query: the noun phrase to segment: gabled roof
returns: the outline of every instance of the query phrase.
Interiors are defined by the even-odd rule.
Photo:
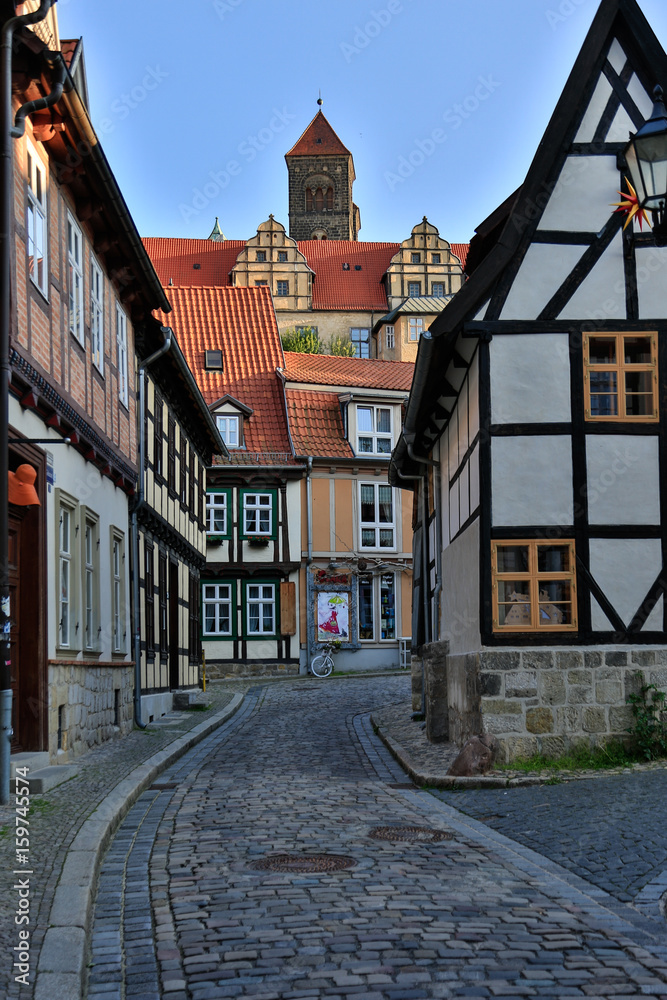
[[[343,144],[320,109],[295,144],[284,156],[288,157],[299,156],[344,155],[351,156],[350,152]]]
[[[229,275],[236,262],[238,255],[246,244],[244,240],[224,240],[146,237],[143,242],[162,284],[166,288],[173,284],[173,287],[212,286],[224,287],[230,285]]]
[[[353,458],[354,454],[345,437],[341,408],[337,393],[287,388],[285,394],[291,435],[296,455],[305,456],[339,458]]]
[[[256,464],[284,464],[293,462],[282,397],[282,388],[275,371],[285,363],[270,291],[265,287],[242,288],[182,287],[165,290],[172,307],[169,319],[190,368],[209,406],[228,394],[254,410],[252,416],[244,422],[245,451],[230,451],[230,462],[238,464],[246,464],[249,452],[254,454]],[[223,351],[223,371],[205,370],[205,351],[211,349]],[[274,455],[272,460],[256,457]]]
[[[465,269],[466,261],[469,249],[469,243],[450,243],[451,250],[460,261],[463,268]]]
[[[295,383],[352,388],[385,389],[406,392],[410,389],[414,367],[411,362],[397,362],[335,356],[285,352],[283,376],[287,383]]]
[[[401,244],[329,240],[298,241],[299,250],[304,254],[309,265],[315,272],[312,295],[312,309],[333,310],[345,309],[356,310],[387,310],[386,290],[382,280],[392,258],[400,248]],[[344,269],[344,263],[350,266]]]
[[[650,94],[655,84],[667,79],[667,56],[635,0],[602,0],[598,10],[534,157],[523,185],[479,227],[480,240],[471,244],[469,279],[430,327],[430,333],[420,341],[413,383],[402,434],[392,458],[391,475],[398,468],[412,470],[415,463],[407,457],[406,439],[414,442],[416,453],[423,454],[429,450],[429,440],[419,440],[441,392],[442,375],[451,359],[457,337],[464,323],[475,316],[497,288],[505,287],[520,266],[554,188],[555,182],[581,125],[583,110],[591,100],[596,83],[605,71],[605,58],[613,38],[620,38],[641,85]],[[616,73],[614,92],[617,100],[626,85]],[[640,113],[632,100],[627,100],[625,109],[633,119]]]

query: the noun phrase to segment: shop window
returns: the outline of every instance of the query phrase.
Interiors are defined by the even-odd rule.
[[[493,629],[498,632],[559,631],[576,629],[576,572],[574,542],[570,541],[555,543],[535,540],[492,541],[493,609]]]
[[[392,486],[377,483],[373,484],[363,484],[359,485],[360,495],[360,547],[364,549],[393,549],[395,545],[394,503]]]
[[[588,420],[614,420],[638,422],[654,422],[658,420],[657,350],[657,335],[653,333],[606,334],[584,334],[584,365],[585,415]]]
[[[203,635],[220,638],[233,636],[234,612],[234,585],[230,583],[204,583],[202,587],[203,621]]]
[[[394,573],[386,573],[375,577],[368,573],[359,575],[358,586],[359,640],[364,641],[394,641],[396,637],[396,578]]]
[[[392,413],[390,408],[385,407],[356,405],[357,427],[357,454],[366,454],[390,455],[392,450]]]
[[[371,574],[360,574],[358,582],[358,603],[359,625],[359,640],[372,640],[375,638],[374,631],[374,612],[373,589],[373,578]]]

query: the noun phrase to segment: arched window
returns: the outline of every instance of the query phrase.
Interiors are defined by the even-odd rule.
[[[334,206],[333,201],[333,187],[328,187],[326,193],[326,207],[328,211],[332,211]]]
[[[306,211],[311,212],[313,211],[313,194],[312,190],[309,186],[306,190]]]
[[[322,188],[318,187],[315,194],[315,208],[318,212],[322,211],[324,204],[324,197]]]

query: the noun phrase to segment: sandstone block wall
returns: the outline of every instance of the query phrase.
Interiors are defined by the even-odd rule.
[[[577,743],[598,745],[610,740],[628,738],[627,729],[634,722],[627,696],[638,691],[643,683],[652,683],[667,691],[667,649],[646,647],[623,649],[589,647],[584,649],[552,648],[509,650],[484,650],[476,655],[482,727],[497,736],[507,761],[540,752],[550,756],[558,755]]]
[[[279,663],[268,663],[264,661],[252,661],[244,662],[226,661],[212,662],[207,660],[206,667],[206,680],[216,680],[233,677],[271,677],[294,676],[299,674],[299,662]]]
[[[49,665],[49,751],[51,763],[61,763],[73,759],[85,751],[110,739],[130,732],[133,727],[134,668],[132,664],[90,666],[83,664],[64,663]],[[60,751],[58,745],[59,733],[61,741]]]

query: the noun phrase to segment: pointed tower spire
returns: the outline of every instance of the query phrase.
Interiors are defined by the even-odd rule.
[[[213,228],[208,238],[209,240],[216,241],[224,241],[225,239],[224,233],[222,231],[220,226],[218,217],[215,217],[215,223]]]

